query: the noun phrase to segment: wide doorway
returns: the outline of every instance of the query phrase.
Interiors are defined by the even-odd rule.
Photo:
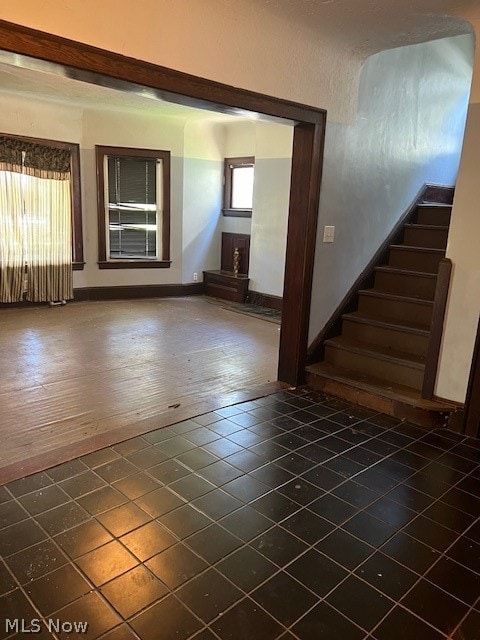
[[[228,116],[235,115],[291,125],[294,131],[291,164],[291,184],[287,182],[289,189],[288,236],[289,240],[286,248],[285,275],[283,294],[286,310],[278,343],[278,327],[272,327],[268,330],[275,335],[277,342],[276,353],[279,357],[277,376],[266,373],[266,380],[278,378],[286,382],[295,383],[301,380],[306,353],[311,278],[323,142],[324,112],[294,104],[207,83],[205,87],[194,89],[199,95],[187,97],[190,89],[184,86],[182,92],[174,92],[174,102],[185,107],[195,105],[204,109],[210,105],[214,110]],[[52,37],[52,48],[43,40],[41,57],[57,64],[61,75],[104,87],[121,90],[141,99],[173,97],[171,82],[180,80],[178,74],[168,77],[162,69],[157,75],[149,64],[148,81],[144,73],[143,63],[139,62],[137,72],[124,65],[121,73],[122,79],[109,77],[111,54],[107,54],[100,74],[101,53],[96,49],[97,62],[90,58],[88,65],[58,66],[72,63],[73,58],[68,56],[60,61],[57,56],[59,50]],[[23,69],[46,72],[43,61],[24,58],[24,54],[38,55],[35,32],[27,30],[29,35],[19,40],[10,41],[15,29],[1,30],[0,44],[19,55],[15,55],[15,64]],[[191,245],[197,238],[193,229],[187,229],[191,234],[189,243],[183,228],[181,233],[182,255],[188,255]],[[188,283],[182,266],[182,273],[169,284]],[[136,287],[128,273],[124,279],[126,287]],[[150,278],[147,286],[156,286],[153,271],[148,270]],[[167,409],[177,409],[183,404],[172,400]],[[148,84],[148,90],[138,84],[141,75]],[[95,447],[104,446],[100,432]],[[66,53],[67,41],[62,45],[60,58]],[[70,43],[73,51],[84,46],[77,43]],[[215,131],[209,129],[211,140],[216,141]],[[254,320],[242,317],[242,324],[250,323]],[[185,268],[198,276],[189,263]],[[81,289],[83,274],[77,274]],[[256,371],[254,364],[250,371],[255,379]],[[108,141],[98,139],[96,143],[106,145]],[[194,123],[192,128],[202,128],[202,124]],[[241,370],[243,366],[237,361],[234,366]],[[86,196],[91,198],[91,190],[86,189]],[[113,279],[113,272],[109,272],[108,278]],[[159,427],[158,422],[148,428]],[[235,388],[245,388],[245,383]],[[272,362],[276,370],[275,357]],[[169,229],[173,236],[175,229]],[[34,437],[30,440],[33,448]]]

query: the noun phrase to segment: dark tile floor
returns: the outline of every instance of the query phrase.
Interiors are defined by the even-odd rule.
[[[430,432],[319,394],[302,391],[280,393],[211,413],[138,437],[0,488],[0,639],[30,637],[4,621],[22,618],[26,628],[36,619],[65,623],[60,632],[42,630],[39,637],[163,640],[276,640],[360,640],[365,637],[377,640],[480,640],[480,442],[445,431]],[[88,633],[70,632],[74,622],[89,622]]]

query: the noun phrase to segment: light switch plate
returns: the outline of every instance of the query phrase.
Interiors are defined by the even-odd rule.
[[[325,226],[324,229],[323,242],[326,243],[334,243],[335,226]]]

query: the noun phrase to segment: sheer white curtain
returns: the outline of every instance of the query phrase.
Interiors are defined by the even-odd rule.
[[[22,301],[23,289],[24,264],[23,241],[22,212],[23,211],[21,173],[5,170],[8,166],[0,162],[0,302],[7,303]]]
[[[27,300],[36,302],[65,300],[73,298],[72,249],[71,203],[70,180],[65,178],[65,174],[54,172],[41,172],[35,171],[35,175],[23,175],[24,209],[24,223],[25,255],[27,266]],[[49,177],[38,177],[44,175]]]
[[[25,267],[27,274],[27,300],[37,302],[73,299],[72,232],[70,149],[40,144],[18,137],[0,136],[0,302],[14,302],[22,300]]]

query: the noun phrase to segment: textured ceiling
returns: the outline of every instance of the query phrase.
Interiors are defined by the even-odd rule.
[[[464,34],[471,31],[468,19],[480,19],[480,0],[248,0],[247,4],[256,11],[270,12],[293,22],[300,22],[316,32],[318,36],[341,43],[346,48],[364,57],[383,50],[445,37]]]

